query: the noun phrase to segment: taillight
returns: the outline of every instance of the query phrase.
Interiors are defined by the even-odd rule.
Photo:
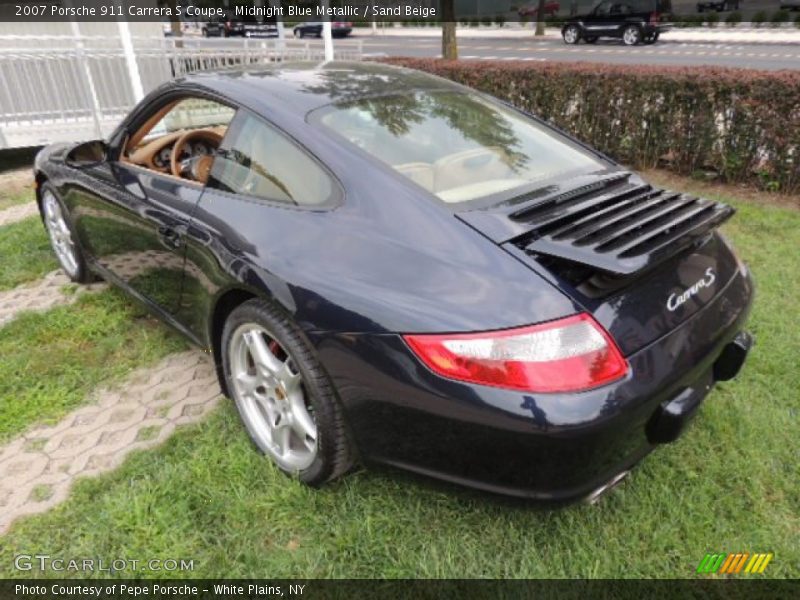
[[[650,24],[655,25],[659,24],[660,14],[656,12],[653,12],[650,16]]]
[[[555,321],[509,330],[465,334],[405,335],[404,339],[421,360],[436,373],[448,378],[485,385],[534,392],[571,392],[585,390],[606,384],[625,376],[628,367],[617,346],[605,331],[590,315],[583,313]]]

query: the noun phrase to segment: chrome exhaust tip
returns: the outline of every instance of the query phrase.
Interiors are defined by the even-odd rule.
[[[607,482],[597,488],[584,498],[583,502],[590,505],[594,505],[605,495],[617,486],[630,474],[630,470],[625,470],[616,475]]]

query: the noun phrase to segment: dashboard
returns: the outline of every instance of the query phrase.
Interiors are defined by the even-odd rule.
[[[216,149],[209,142],[201,141],[186,144],[177,160],[182,161],[191,158],[213,154]],[[152,157],[152,164],[159,169],[170,170],[171,159],[174,143],[165,146]]]
[[[182,136],[191,131],[199,135],[184,145],[178,160],[183,161],[187,159],[213,155],[219,146],[226,129],[224,126],[205,129],[194,130],[182,130],[173,132],[148,141],[138,146],[129,153],[127,161],[140,166],[165,173],[171,173],[171,162],[174,146]]]

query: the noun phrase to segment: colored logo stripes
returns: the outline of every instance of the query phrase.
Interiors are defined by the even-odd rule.
[[[773,553],[756,553],[752,554],[748,553],[712,554],[708,553],[701,561],[697,568],[697,573],[702,573],[706,574],[713,573],[725,574],[754,573],[763,573],[768,564],[773,557]]]

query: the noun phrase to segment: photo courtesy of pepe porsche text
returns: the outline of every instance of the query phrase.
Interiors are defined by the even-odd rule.
[[[260,598],[300,598],[310,587],[307,583],[241,582],[220,583],[204,582],[110,582],[92,583],[58,582],[14,584],[13,591],[16,598],[57,598],[63,600],[122,598],[128,599],[147,598],[199,598],[246,598],[253,600]]]

